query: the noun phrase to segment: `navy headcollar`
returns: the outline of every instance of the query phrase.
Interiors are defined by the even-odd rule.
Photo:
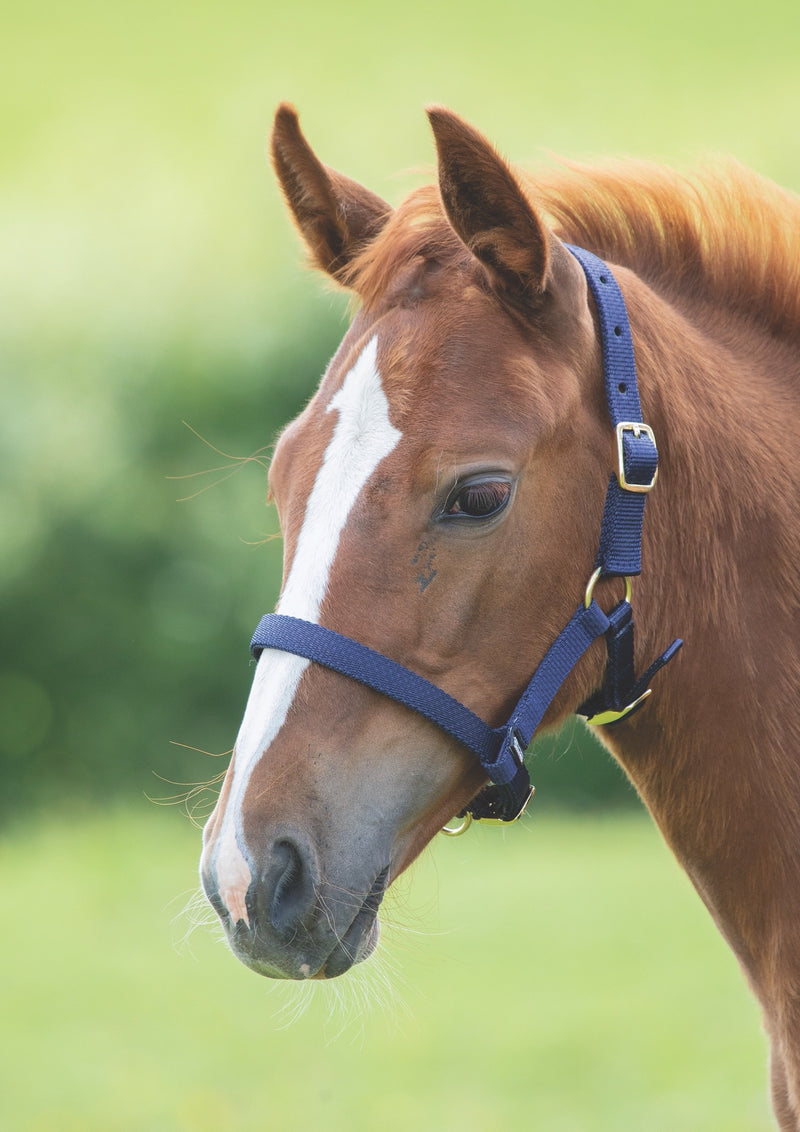
[[[267,647],[297,654],[360,682],[424,715],[475,754],[492,783],[475,797],[465,811],[478,819],[512,822],[521,815],[533,792],[523,756],[555,694],[590,644],[605,634],[608,653],[604,686],[577,710],[593,724],[613,724],[640,706],[649,693],[649,680],[675,653],[683,642],[676,639],[639,679],[634,676],[633,623],[629,583],[623,600],[607,615],[593,599],[594,586],[599,577],[631,577],[641,574],[641,531],[646,497],[657,478],[658,455],[652,430],[642,420],[631,335],[624,299],[611,270],[597,257],[584,249],[566,245],[584,269],[598,311],[607,402],[617,441],[618,471],[612,473],[607,491],[597,560],[582,603],[545,655],[505,725],[494,729],[454,698],[424,678],[382,654],[324,626],[279,614],[263,616],[249,646],[255,658]]]

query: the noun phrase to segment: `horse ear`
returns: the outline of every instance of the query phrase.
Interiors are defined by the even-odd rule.
[[[291,105],[283,102],[276,113],[271,140],[272,161],[286,200],[316,265],[336,279],[343,281],[347,265],[364,244],[379,233],[392,211],[387,203],[364,187],[322,164],[312,150],[300,129],[297,113]]]
[[[440,192],[445,211],[455,232],[470,251],[487,269],[495,286],[516,304],[535,304],[544,293],[549,265],[549,236],[509,167],[485,138],[456,115],[445,108],[431,106],[427,111],[435,138],[438,154]]]

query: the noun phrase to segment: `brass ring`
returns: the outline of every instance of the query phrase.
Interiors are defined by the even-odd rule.
[[[587,610],[591,603],[595,586],[597,582],[602,575],[602,567],[598,567],[591,576],[587,585],[584,598],[584,605]],[[632,580],[630,576],[625,576],[625,600],[630,604],[632,593]]]
[[[440,832],[445,835],[451,837],[456,837],[461,835],[467,831],[472,823],[473,819],[471,812],[467,812],[458,826],[454,827],[446,826],[442,828]]]

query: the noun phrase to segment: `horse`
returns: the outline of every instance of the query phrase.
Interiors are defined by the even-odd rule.
[[[686,174],[639,162],[551,168],[534,175],[515,170],[477,130],[443,107],[428,110],[438,157],[438,184],[415,189],[396,207],[321,162],[302,134],[295,109],[283,103],[275,118],[271,146],[277,178],[313,264],[358,301],[352,321],[310,404],[279,436],[268,479],[284,537],[284,578],[272,630],[253,639],[258,663],[228,772],[204,834],[201,879],[236,956],[258,973],[278,979],[330,979],[373,954],[379,939],[378,907],[387,888],[455,814],[511,819],[528,801],[522,753],[532,727],[554,728],[578,710],[622,766],[740,964],[762,1010],[768,1040],[773,1106],[780,1129],[800,1131],[800,731],[795,713],[800,687],[800,199],[733,162]],[[590,617],[595,620],[523,728],[507,729],[568,628]],[[405,677],[493,737],[506,735],[503,757],[487,756],[438,710],[392,690]],[[612,491],[637,507],[634,535],[615,568],[601,549]],[[607,366],[615,335],[629,337],[642,408],[627,422],[613,399],[631,392]],[[657,450],[658,471],[625,472],[630,446]],[[639,679],[634,676],[665,636],[679,640]],[[618,292],[610,323],[598,296],[599,280]]]

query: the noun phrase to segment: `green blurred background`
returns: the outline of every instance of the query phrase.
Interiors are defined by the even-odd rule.
[[[175,797],[224,768],[249,686],[248,634],[276,598],[280,555],[273,512],[264,506],[264,465],[277,429],[305,403],[346,325],[346,300],[308,273],[263,155],[275,104],[292,99],[320,156],[394,202],[427,176],[433,154],[423,105],[445,102],[483,129],[513,161],[531,165],[553,153],[580,159],[631,154],[687,165],[708,154],[731,154],[790,188],[799,189],[800,10],[794,0],[722,0],[447,3],[422,2],[151,3],[30,0],[2,17],[0,97],[0,462],[0,803],[5,830],[0,863],[10,922],[1,956],[18,989],[0,1041],[9,1078],[7,1126],[25,1128],[300,1128],[304,1102],[322,1127],[504,1127],[523,1118],[541,1130],[766,1128],[763,1041],[737,971],[610,760],[578,731],[544,743],[535,760],[542,832],[475,838],[467,849],[436,849],[419,871],[440,869],[442,931],[458,923],[458,940],[423,940],[402,963],[412,1009],[411,1044],[385,1036],[385,1011],[364,1007],[368,1041],[327,1047],[322,1005],[285,1033],[277,1030],[261,984],[201,934],[202,962],[172,952],[169,899],[192,886],[198,835],[176,810],[158,810],[146,797]],[[595,897],[638,891],[651,907],[640,947],[628,950],[629,913]],[[505,910],[489,943],[467,913],[477,895]],[[546,887],[546,940],[527,901],[533,873]],[[511,936],[519,953],[514,963],[484,959]],[[701,1002],[719,1028],[706,1034],[696,1020]],[[408,897],[425,932],[433,912]],[[621,934],[598,953],[597,932]],[[610,982],[596,998],[600,959]],[[531,1017],[550,993],[543,1023]],[[618,1017],[627,995],[635,1013]],[[547,845],[566,850],[560,866]]]

